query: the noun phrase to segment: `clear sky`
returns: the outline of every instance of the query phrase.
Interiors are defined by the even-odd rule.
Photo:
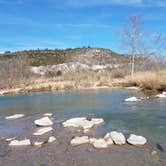
[[[125,23],[127,17],[135,13],[141,14],[144,26],[152,32],[158,32],[166,35],[166,0],[0,0],[0,52],[8,50],[14,51],[17,50],[44,48],[63,48],[89,46],[109,48],[114,51],[121,52],[119,45],[119,32],[121,28]]]

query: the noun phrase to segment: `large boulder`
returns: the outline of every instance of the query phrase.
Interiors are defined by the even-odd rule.
[[[84,136],[80,137],[76,137],[72,139],[70,143],[71,143],[72,146],[76,146],[89,143],[89,137],[87,136]]]
[[[110,135],[115,144],[120,145],[122,145],[126,143],[126,139],[124,135],[120,132],[112,131],[114,132],[110,132]]]
[[[132,134],[131,134],[127,140],[128,143],[132,145],[142,145],[146,144],[147,141],[145,137]]]
[[[35,133],[32,134],[34,135],[42,135],[49,132],[53,130],[53,128],[51,127],[46,127],[38,129]]]
[[[135,97],[132,97],[125,99],[125,102],[136,102],[141,100],[139,99],[138,98],[134,96]]]
[[[44,117],[40,119],[34,121],[34,123],[38,126],[44,127],[45,126],[49,126],[53,125],[53,123],[48,117]]]
[[[31,145],[31,143],[29,139],[24,139],[26,140],[12,140],[9,144],[9,146],[24,146]]]
[[[82,128],[86,131],[91,128],[98,124],[102,123],[105,121],[102,119],[93,118],[89,120],[85,117],[79,117],[77,118],[72,118],[64,122],[63,125],[65,127],[69,127]]]
[[[22,114],[14,114],[16,115],[12,115],[4,118],[7,120],[18,119],[24,117],[26,115]]]
[[[102,138],[96,139],[97,138],[94,138],[90,139],[90,142],[93,144],[94,148],[99,149],[107,148],[108,146],[107,142]]]

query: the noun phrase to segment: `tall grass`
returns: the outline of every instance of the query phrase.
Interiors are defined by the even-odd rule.
[[[155,92],[159,91],[163,91],[166,90],[166,70],[162,70],[164,71],[147,72],[141,72],[137,73],[133,76],[126,76],[122,84],[125,86],[137,86],[141,88],[141,89],[147,91],[145,90],[155,91],[153,92],[157,91]]]

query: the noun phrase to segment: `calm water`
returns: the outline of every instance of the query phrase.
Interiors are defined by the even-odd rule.
[[[138,96],[142,94],[137,94],[133,91],[117,90],[110,91],[110,90],[101,90],[99,91],[74,92],[58,93],[37,93],[21,95],[13,96],[6,96],[0,97],[0,117],[2,118],[5,116],[17,113],[23,113],[27,115],[31,115],[37,113],[53,112],[56,118],[64,119],[79,116],[83,116],[89,114],[93,114],[104,119],[106,123],[101,128],[103,132],[114,130],[118,130],[127,133],[133,133],[140,134],[146,136],[149,140],[153,142],[157,142],[161,143],[165,145],[166,143],[166,99],[155,99],[147,100],[135,103],[126,103],[122,101],[126,98],[134,95]]]

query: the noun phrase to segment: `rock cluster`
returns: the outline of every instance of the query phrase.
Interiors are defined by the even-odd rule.
[[[99,118],[91,118],[90,120],[85,117],[79,117],[77,118],[72,118],[64,122],[63,121],[63,126],[66,127],[82,128],[83,128],[86,133],[89,129],[90,129],[96,125],[98,125],[104,122],[104,120]]]
[[[33,133],[33,135],[38,136],[40,136],[49,132],[53,130],[53,128],[51,127],[53,124],[53,123],[49,117],[47,116],[52,116],[52,114],[51,113],[47,113],[43,115],[47,117],[44,117],[34,121],[35,125],[41,128],[37,128],[37,131]],[[29,139],[21,140],[17,140],[14,138],[7,138],[6,141],[10,141],[9,146],[26,146],[28,145],[41,146],[46,143],[51,143],[57,140],[56,139],[54,136],[50,136],[47,141],[37,141],[32,144],[31,145],[31,141]],[[14,119],[23,117],[23,114],[15,114],[17,115],[13,115],[9,117],[6,117],[6,119]]]
[[[84,144],[92,144],[94,148],[98,149],[102,149],[106,148],[111,145],[115,144],[118,145],[122,145],[126,144],[126,140],[125,136],[121,133],[116,131],[111,131],[113,132],[108,133],[103,137],[105,138],[90,138],[87,136],[82,136],[78,137],[78,136],[73,138],[70,143],[71,143],[72,146],[76,146]],[[139,136],[132,134],[131,134],[127,140],[127,142],[131,145],[135,145],[135,146],[139,145],[143,145],[146,144],[147,140],[143,136]]]

